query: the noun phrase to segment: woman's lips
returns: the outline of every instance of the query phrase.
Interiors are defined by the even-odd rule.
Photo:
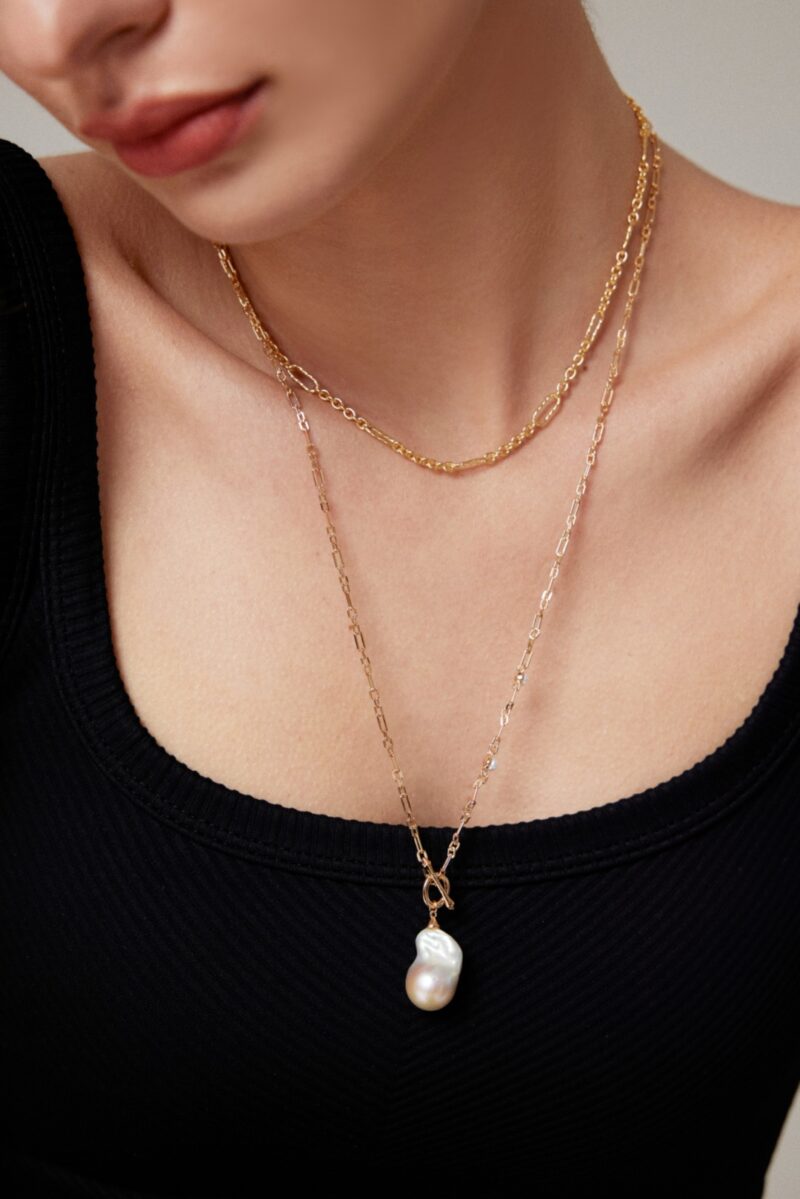
[[[134,142],[110,142],[123,164],[142,175],[154,177],[170,175],[208,162],[223,150],[236,143],[254,123],[260,113],[267,81],[261,81],[239,95],[183,119],[162,132]]]

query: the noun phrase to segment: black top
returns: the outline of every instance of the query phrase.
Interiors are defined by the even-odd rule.
[[[452,875],[456,910],[440,916],[465,953],[454,1001],[438,1012],[420,1012],[405,995],[404,980],[424,918],[419,865],[405,824],[337,818],[258,799],[203,776],[168,752],[142,724],[124,688],[113,652],[102,559],[93,342],[82,263],[65,211],[43,168],[25,149],[0,138],[0,551],[7,566],[0,596],[0,742],[3,1076],[12,1105],[3,1124],[5,1176],[21,1195],[240,1197],[267,1194],[272,1165],[287,1163],[293,1182],[325,1175],[386,1186],[407,1177],[439,1194],[453,1181],[525,1179],[537,1197],[754,1197],[763,1194],[764,1176],[800,1077],[800,609],[775,672],[747,719],[705,758],[659,785],[579,813],[466,829]],[[423,828],[423,843],[441,863],[452,829]]]

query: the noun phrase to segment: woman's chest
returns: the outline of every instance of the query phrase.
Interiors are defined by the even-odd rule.
[[[754,396],[745,425],[736,402],[724,413],[698,423],[677,450],[666,447],[657,429],[632,438],[623,416],[616,449],[613,408],[604,438],[508,724],[500,723],[544,591],[593,428],[594,415],[574,434],[574,468],[546,459],[548,430],[495,470],[494,482],[458,494],[448,477],[433,478],[309,404],[344,572],[340,575],[295,417],[276,388],[264,401],[287,409],[263,414],[253,393],[235,397],[195,367],[162,371],[154,349],[147,386],[98,354],[99,459],[107,591],[116,653],[124,683],[143,723],[181,762],[246,794],[313,811],[400,824],[403,814],[382,732],[385,723],[420,823],[455,826],[496,733],[502,740],[471,823],[504,823],[589,808],[644,789],[684,770],[720,745],[749,714],[777,666],[797,609],[800,547],[790,504],[787,404],[775,395],[759,408]],[[345,579],[364,639],[362,658],[348,621]],[[659,410],[680,409],[680,396],[659,395]]]

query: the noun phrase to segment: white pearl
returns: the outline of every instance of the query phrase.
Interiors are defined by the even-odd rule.
[[[416,957],[406,973],[406,991],[409,998],[416,1006],[424,1010],[437,1010],[449,1003],[455,993],[461,970],[463,958],[462,950],[453,937],[443,930],[425,927],[415,937]]]

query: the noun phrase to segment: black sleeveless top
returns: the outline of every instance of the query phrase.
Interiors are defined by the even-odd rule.
[[[16,1195],[230,1198],[268,1194],[277,1164],[299,1182],[414,1183],[439,1194],[455,1181],[525,1182],[541,1198],[762,1196],[767,1169],[800,1076],[800,607],[772,677],[747,719],[701,761],[657,786],[584,811],[512,824],[467,827],[456,863],[457,908],[440,916],[465,953],[455,999],[439,1012],[420,1012],[405,995],[404,981],[425,916],[419,867],[407,826],[314,814],[231,790],[173,757],[140,722],[116,667],[104,583],[98,484],[93,344],[82,264],[66,213],[43,167],[22,147],[0,138],[0,546],[5,569],[0,597],[0,759],[3,1075],[10,1104],[3,1125],[3,1177]],[[423,842],[436,863],[442,862],[452,829],[423,828]]]

